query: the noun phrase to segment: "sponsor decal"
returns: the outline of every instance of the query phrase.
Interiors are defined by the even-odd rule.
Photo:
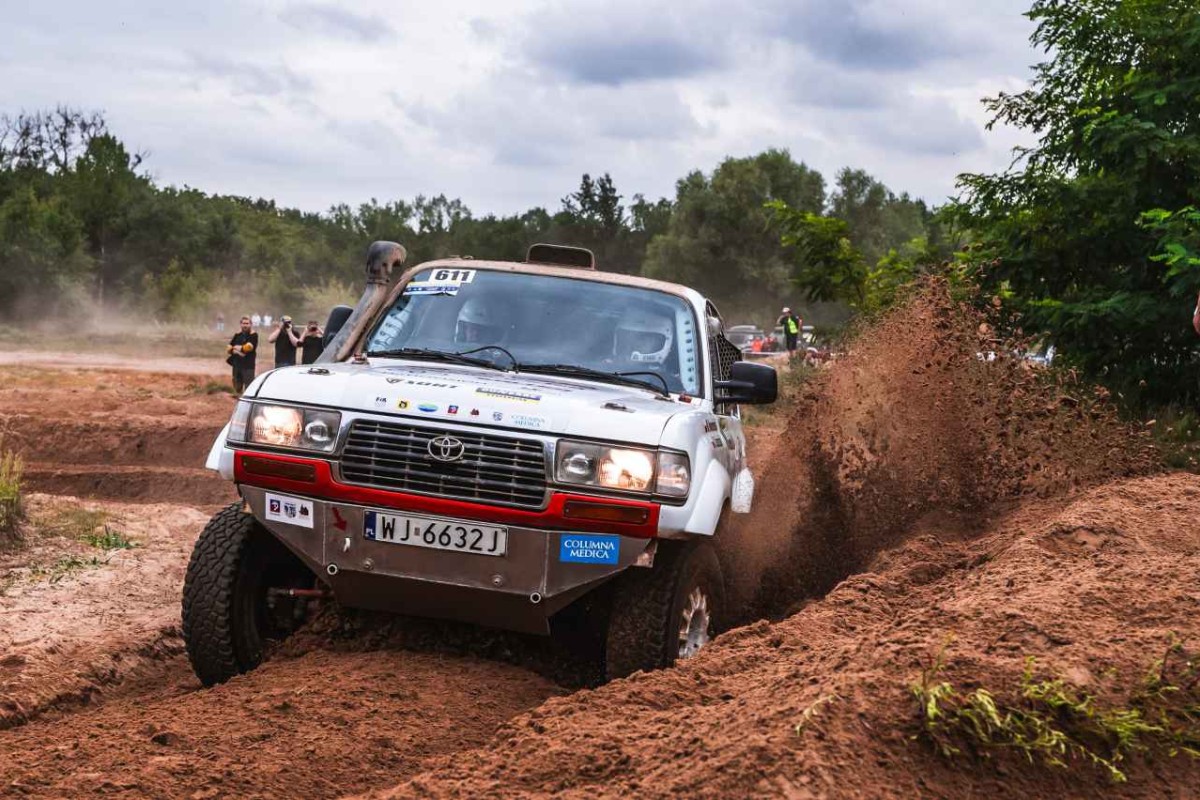
[[[507,400],[522,402],[536,403],[541,401],[541,395],[524,391],[483,387],[475,389],[477,394]]]
[[[560,534],[560,563],[610,564],[614,565],[618,563],[620,546],[620,537],[616,535],[592,534]]]
[[[492,412],[492,417],[493,421],[499,422],[503,420],[503,413],[499,412]]]
[[[447,409],[447,413],[451,415],[456,415],[459,411],[459,407],[456,405],[450,405]]]
[[[718,431],[718,423],[714,420],[707,420],[704,425],[704,433],[713,433]]]
[[[545,417],[520,414],[513,414],[509,416],[509,421],[512,426],[537,430],[544,430],[549,426],[549,422]]]
[[[267,494],[266,496],[266,517],[268,521],[278,522],[311,529],[314,527],[313,520],[313,501],[283,495]]]
[[[479,416],[480,414],[480,410],[475,408],[473,408],[470,412],[470,416],[475,417]]]
[[[438,406],[434,404],[423,403],[418,406],[418,410],[425,413],[434,413],[438,411]]]
[[[456,389],[460,385],[426,380],[418,380],[393,377],[389,377],[385,380],[391,384],[401,384],[433,388]]]
[[[457,294],[462,285],[473,281],[476,271],[472,269],[437,269],[426,280],[410,283],[405,287],[404,295],[446,295],[453,296]]]
[[[404,410],[408,409],[410,405],[409,401],[404,399],[400,399],[397,403],[397,408],[400,410]]]
[[[422,282],[418,283],[411,283],[406,286],[403,295],[408,296],[433,295],[442,295],[455,296],[458,292],[460,286],[453,284],[436,284]]]

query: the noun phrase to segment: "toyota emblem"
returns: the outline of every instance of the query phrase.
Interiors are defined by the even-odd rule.
[[[443,462],[453,462],[461,460],[465,453],[465,445],[460,439],[447,435],[441,435],[430,440],[427,446],[428,453],[433,459]]]

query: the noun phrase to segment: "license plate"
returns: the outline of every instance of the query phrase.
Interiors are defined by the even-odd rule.
[[[364,517],[364,535],[367,540],[492,556],[504,556],[507,544],[507,528],[483,525],[474,522],[433,518],[413,515],[366,511]]]

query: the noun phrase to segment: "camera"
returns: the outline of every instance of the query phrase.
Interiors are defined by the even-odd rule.
[[[310,332],[314,332],[316,331],[318,326],[315,324],[311,324],[307,327]]]

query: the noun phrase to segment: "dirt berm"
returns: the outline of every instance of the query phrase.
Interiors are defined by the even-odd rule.
[[[754,607],[783,616],[733,630],[678,669],[645,674],[552,700],[511,720],[486,747],[432,761],[433,767],[374,797],[666,797],[1094,796],[1115,786],[1109,771],[1067,752],[1054,767],[1011,748],[961,745],[958,756],[942,756],[925,737],[913,686],[934,663],[943,664],[933,679],[1018,703],[1025,670],[1095,698],[1092,709],[1124,706],[1176,640],[1193,643],[1200,628],[1200,523],[1200,476],[1161,473],[1144,436],[1121,424],[1095,393],[1010,359],[987,360],[992,332],[978,315],[952,301],[945,286],[937,284],[857,340],[849,355],[809,384],[761,481],[759,509],[734,532],[741,558],[726,557]],[[1147,750],[1119,761],[1126,796],[1192,796],[1200,763],[1183,753]],[[766,572],[765,592],[749,591]]]

